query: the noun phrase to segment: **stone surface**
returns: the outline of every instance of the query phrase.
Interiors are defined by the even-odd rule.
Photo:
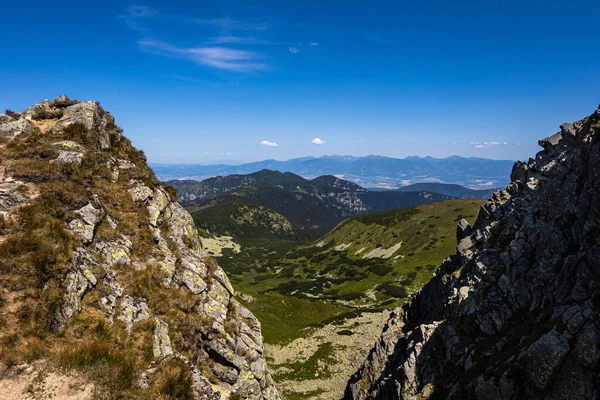
[[[24,119],[20,119],[15,121],[0,124],[0,137],[14,138],[17,137],[26,137],[34,134],[39,131],[34,124],[30,120]]]
[[[88,101],[75,104],[64,109],[62,119],[61,117],[53,129],[60,131],[75,123],[81,124],[87,128],[96,140],[96,145],[98,150],[105,150],[111,148],[111,135],[116,135],[117,138],[120,138],[120,133],[109,131],[114,125],[114,119],[111,114],[103,110],[99,103],[95,101]]]
[[[393,312],[381,335],[362,366],[350,379],[346,388],[344,399],[491,399],[506,400],[529,399],[592,399],[597,397],[600,349],[598,302],[600,295],[598,280],[600,252],[600,108],[590,116],[574,123],[562,125],[559,133],[539,142],[544,149],[526,163],[516,162],[508,187],[493,194],[482,208],[472,228],[462,220],[457,229],[457,254],[444,261],[431,281],[402,308]]]

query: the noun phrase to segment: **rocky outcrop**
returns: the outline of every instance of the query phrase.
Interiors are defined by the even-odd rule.
[[[26,119],[21,119],[14,121],[5,120],[9,122],[0,123],[0,137],[14,138],[18,136],[23,137],[29,136],[36,133],[37,129],[34,124],[30,121]]]
[[[482,208],[473,227],[462,220],[457,230],[457,254],[447,259],[437,271],[433,279],[403,307],[394,311],[363,365],[351,378],[346,389],[344,399],[493,399],[504,400],[527,399],[594,399],[598,396],[600,364],[600,322],[598,312],[600,305],[600,217],[600,109],[588,117],[575,123],[562,125],[560,132],[539,142],[544,149],[526,163],[516,162],[508,187],[495,193]]]
[[[183,365],[189,375],[190,389],[196,399],[280,399],[279,394],[267,369],[259,323],[250,311],[237,302],[234,290],[225,273],[204,251],[192,217],[175,200],[173,190],[160,184],[146,164],[143,156],[123,137],[112,116],[95,101],[77,102],[60,95],[54,102],[45,100],[21,112],[19,120],[7,116],[0,119],[0,135],[19,142],[0,157],[0,246],[7,245],[0,254],[0,285],[6,293],[23,291],[27,281],[36,287],[27,293],[38,312],[21,312],[13,317],[25,319],[23,326],[35,326],[39,322],[32,316],[50,314],[50,321],[41,321],[37,332],[44,332],[47,362],[68,348],[75,353],[81,344],[117,338],[110,344],[135,360],[136,376],[132,384],[140,390],[152,390],[156,376],[168,365]],[[33,139],[31,133],[39,132],[34,123],[41,120],[52,121],[49,131]],[[48,244],[39,232],[53,232],[52,242]],[[24,216],[31,232],[19,232]],[[0,345],[4,343],[7,327],[0,326]],[[38,242],[46,245],[41,251],[53,253],[36,255]],[[29,235],[34,245],[22,245]],[[16,268],[14,262],[32,259]],[[101,379],[96,386],[101,391],[103,383]],[[148,360],[140,369],[140,360]]]

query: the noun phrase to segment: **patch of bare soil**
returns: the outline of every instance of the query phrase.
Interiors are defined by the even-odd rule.
[[[0,363],[0,400],[14,400],[18,399],[27,400],[40,400],[44,399],[63,400],[91,400],[93,395],[94,388],[93,384],[85,381],[83,377],[74,374],[68,375],[55,371],[48,370],[46,363],[41,360],[30,365],[25,364],[15,366],[8,368],[4,365]]]
[[[58,121],[58,119],[46,119],[42,120],[32,120],[33,124],[40,129],[41,132],[45,134],[46,133],[52,129],[52,127],[54,127]]]

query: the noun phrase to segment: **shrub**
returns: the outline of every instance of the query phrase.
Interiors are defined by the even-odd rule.
[[[189,368],[182,363],[178,363],[174,365],[172,364],[163,369],[162,373],[157,378],[157,384],[159,393],[166,399],[179,400],[193,400],[194,398],[192,377]]]
[[[59,109],[58,110],[46,109],[47,110],[42,110],[33,115],[31,119],[35,120],[59,119],[63,117],[63,111]]]
[[[20,118],[20,114],[13,111],[9,109],[6,109],[5,112],[5,114],[15,119],[19,119]]]
[[[56,100],[58,101],[54,101],[52,104],[54,107],[62,109],[78,103],[80,102],[76,100]]]

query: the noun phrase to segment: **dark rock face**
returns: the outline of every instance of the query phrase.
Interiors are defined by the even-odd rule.
[[[508,187],[495,193],[482,208],[472,229],[462,220],[457,232],[458,241],[457,254],[447,259],[438,270],[434,278],[405,306],[394,311],[381,336],[361,368],[349,380],[344,399],[591,399],[596,398],[599,389],[600,325],[598,312],[600,305],[600,110],[578,122],[562,125],[561,132],[539,142],[544,149],[526,163],[515,163]]]

